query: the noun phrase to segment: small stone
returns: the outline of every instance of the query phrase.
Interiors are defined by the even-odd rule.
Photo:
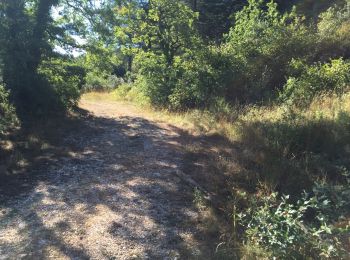
[[[19,223],[18,227],[21,229],[24,229],[26,225],[24,222],[20,222],[22,223]]]

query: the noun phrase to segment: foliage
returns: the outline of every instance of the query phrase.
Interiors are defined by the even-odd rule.
[[[342,8],[338,6],[332,7],[325,12],[320,15],[320,21],[317,26],[318,26],[319,47],[318,48],[317,55],[323,60],[330,58],[337,58],[341,57],[346,58],[350,58],[350,1],[346,0],[347,4]]]
[[[302,258],[307,255],[321,258],[340,257],[344,254],[344,250],[332,234],[339,231],[332,225],[341,219],[344,209],[349,215],[349,204],[350,194],[347,186],[350,180],[348,179],[346,183],[342,185],[333,186],[316,184],[314,190],[315,195],[311,196],[305,193],[303,194],[302,198],[295,203],[289,202],[289,196],[283,196],[279,200],[276,192],[267,197],[257,201],[260,205],[251,205],[247,213],[242,215],[242,224],[247,227],[246,234],[247,238],[250,242],[271,252],[274,257]],[[335,208],[345,206],[342,211],[334,211]],[[307,215],[311,212],[313,212],[312,219]],[[340,232],[347,232],[346,228]]]
[[[234,78],[230,83],[228,91],[231,91],[231,95],[234,100],[235,94],[242,93],[241,96],[235,96],[242,100],[260,100],[265,97],[270,97],[274,95],[274,91],[283,85],[288,63],[292,58],[303,57],[309,53],[312,40],[309,32],[302,22],[302,18],[297,16],[294,11],[284,14],[280,14],[275,3],[271,2],[266,4],[260,0],[250,0],[248,6],[244,7],[242,11],[236,13],[236,18],[235,25],[230,31],[227,37],[227,41],[225,48],[234,58],[238,69]]]
[[[98,72],[92,71],[93,72],[88,72],[86,76],[86,83],[83,88],[84,92],[93,91],[110,91],[116,89],[116,88],[124,83],[124,79],[118,77],[114,75],[102,75]]]
[[[217,45],[205,45],[196,33],[195,27],[196,15],[190,12],[186,6],[176,1],[164,8],[167,1],[163,0],[139,7],[134,2],[126,7],[120,10],[120,14],[125,17],[124,22],[128,25],[117,28],[117,36],[125,39],[129,38],[129,43],[123,46],[129,49],[128,55],[136,54],[136,66],[138,77],[137,84],[155,106],[169,107],[175,109],[209,106],[218,98],[224,99],[232,103],[249,103],[275,99],[283,86],[298,85],[292,79],[298,75],[292,68],[296,60],[303,60],[306,66],[318,61],[327,59],[331,57],[345,57],[348,49],[346,28],[348,13],[348,8],[332,8],[322,14],[316,30],[313,26],[306,23],[304,17],[297,15],[295,8],[289,12],[281,14],[276,3],[259,0],[250,0],[242,10],[235,13],[235,23],[226,36],[224,43]],[[204,3],[195,1],[190,3],[194,10],[204,8]],[[178,17],[172,17],[172,8],[185,11],[179,13]],[[175,38],[179,43],[179,49],[173,48]],[[328,84],[323,78],[319,78],[322,85]],[[169,35],[169,39],[163,39],[161,35]],[[294,86],[288,88],[299,89],[302,87]],[[164,24],[156,23],[159,18]],[[178,30],[171,31],[172,26]],[[284,11],[289,8],[283,6]],[[320,93],[315,89],[315,94]],[[287,78],[291,79],[286,83]]]
[[[0,59],[3,63],[3,80],[6,86],[10,91],[10,99],[14,104],[21,119],[25,119],[29,116],[41,116],[48,113],[55,112],[63,112],[74,104],[78,98],[79,94],[79,89],[83,80],[83,70],[74,65],[66,63],[56,58],[58,56],[53,51],[55,40],[60,37],[60,28],[54,21],[52,16],[51,9],[59,4],[59,1],[55,0],[46,1],[40,0],[27,1],[19,0],[10,1],[6,0],[1,6],[2,31],[3,31],[1,39],[3,46]]]
[[[151,53],[140,52],[136,57],[136,61],[139,65],[139,74],[136,83],[137,87],[148,97],[150,98],[153,105],[158,106],[166,106],[168,103],[168,98],[171,92],[174,87],[174,82],[173,82],[176,71],[167,67],[164,55],[159,55]]]
[[[220,42],[222,40],[223,34],[227,33],[232,25],[231,15],[237,11],[242,8],[246,1],[240,0],[225,0],[221,1],[211,0],[186,0],[191,7],[193,11],[198,12],[199,14],[199,18],[196,26],[201,35],[205,40],[210,41]]]
[[[133,50],[137,53],[135,61],[138,71],[138,76],[137,83],[138,87],[146,96],[150,98],[152,104],[158,106],[166,106],[178,109],[187,106],[192,106],[197,103],[197,98],[188,80],[196,80],[196,75],[189,76],[185,73],[191,73],[189,69],[192,65],[194,53],[199,43],[194,27],[194,21],[196,18],[196,14],[190,10],[187,6],[179,1],[157,0],[150,3],[147,9],[138,9],[137,15],[138,19],[129,19],[129,27],[122,28],[117,32],[119,36],[128,34],[130,28],[134,28],[133,41],[134,46],[143,48]],[[129,10],[123,10],[122,14],[130,15]],[[185,83],[187,87],[182,87]]]
[[[195,57],[190,57],[189,54],[175,57],[173,64],[169,67],[166,62],[166,58],[161,59],[161,56],[149,53],[140,53],[137,57],[137,61],[140,67],[137,85],[145,95],[149,97],[153,105],[166,107],[177,110],[194,107],[199,107],[204,106],[214,95],[215,90],[219,94],[220,86],[215,79],[215,70],[209,61],[210,57],[214,57],[214,55],[208,56],[204,56],[210,53],[205,49],[200,52],[196,52]],[[158,77],[161,72],[162,76]]]
[[[129,101],[134,103],[144,108],[149,106],[151,102],[150,101],[147,97],[131,84],[129,83],[124,83],[120,85],[112,92],[112,97],[117,100],[124,101]]]
[[[53,89],[57,107],[58,111],[65,111],[65,109],[69,109],[77,105],[77,102],[80,96],[80,91],[85,83],[85,70],[81,67],[68,60],[67,61],[60,59],[51,59],[43,62],[40,66],[38,71],[41,76],[46,79],[48,83]],[[45,96],[40,98],[45,99]]]
[[[296,5],[298,13],[305,15],[308,19],[313,20],[317,20],[319,15],[323,12],[327,10],[329,8],[336,5],[341,5],[348,0],[306,0],[308,1],[302,0],[297,0],[293,2]],[[281,0],[284,2],[286,1]]]
[[[326,92],[341,94],[345,92],[350,86],[350,62],[342,59],[337,59],[325,64],[318,64],[309,66],[298,60],[294,60],[291,62],[292,74],[297,74],[297,76],[291,77],[288,79],[280,96],[282,100],[302,106],[308,105],[316,96]]]
[[[2,85],[0,85],[0,133],[1,133],[17,123],[17,121],[14,107],[10,104],[8,99],[9,95],[8,93]]]
[[[46,1],[36,1],[31,5],[25,3],[27,2],[20,0],[14,1],[5,1],[4,6],[4,46],[3,59],[4,63],[3,80],[6,84],[6,87],[10,89],[11,99],[15,104],[20,115],[33,111],[43,104],[36,98],[34,92],[39,93],[42,91],[44,92],[38,95],[45,95],[50,92],[49,88],[43,87],[44,81],[37,75],[36,71],[41,61],[41,56],[51,49],[46,38],[46,30],[51,22],[50,11],[51,7],[58,3],[54,0]],[[36,85],[41,85],[37,88]],[[32,89],[35,87],[35,91]]]
[[[89,49],[85,55],[79,58],[79,62],[85,69],[87,73],[86,79],[86,83],[84,86],[84,91],[91,91],[95,90],[100,91],[107,90],[105,91],[111,90],[115,88],[124,82],[123,77],[126,73],[122,66],[123,58],[121,57],[122,55],[119,50],[114,50],[113,46],[104,46],[102,42],[95,42],[94,47]]]

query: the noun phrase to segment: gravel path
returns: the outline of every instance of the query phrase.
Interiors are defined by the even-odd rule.
[[[7,202],[5,207],[0,205],[0,259],[195,259],[205,257],[204,240],[197,226],[199,215],[193,204],[193,190],[179,179],[175,173],[181,165],[181,148],[178,142],[180,137],[174,128],[165,124],[158,124],[148,120],[139,115],[136,109],[130,106],[111,102],[103,102],[83,101],[81,106],[95,115],[85,120],[83,129],[66,137],[62,144],[70,149],[69,156],[62,157],[42,167],[46,178],[37,182],[33,189]]]

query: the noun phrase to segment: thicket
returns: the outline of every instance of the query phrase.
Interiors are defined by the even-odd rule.
[[[241,224],[246,227],[246,233],[247,242],[256,247],[251,250],[251,256],[264,257],[279,257],[291,259],[302,259],[306,256],[314,258],[346,258],[347,253],[338,239],[349,231],[349,227],[339,226],[337,227],[333,225],[345,220],[350,208],[349,199],[350,193],[349,189],[350,181],[348,172],[343,183],[335,186],[324,183],[316,183],[313,188],[311,193],[303,193],[298,201],[294,203],[285,195],[280,198],[276,192],[257,200],[251,200],[248,210],[240,215]],[[259,248],[263,248],[263,253],[259,252]]]
[[[341,59],[332,60],[328,63],[320,63],[312,65],[307,65],[301,61],[293,60],[290,65],[291,75],[284,86],[282,91],[280,97],[283,102],[296,104],[298,106],[308,106],[314,98],[323,94],[332,93],[340,95],[350,89],[350,62]]]

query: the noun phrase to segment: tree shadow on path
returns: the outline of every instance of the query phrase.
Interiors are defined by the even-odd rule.
[[[175,172],[182,167],[182,156],[179,133],[168,127],[162,127],[141,117],[120,117],[116,119],[89,115],[70,123],[72,127],[64,136],[61,141],[50,145],[50,150],[34,159],[34,163],[22,168],[21,172],[26,177],[3,178],[1,183],[0,226],[0,254],[8,259],[14,259],[19,257],[40,259],[45,258],[93,259],[171,258],[211,258],[215,245],[208,247],[205,235],[198,227],[198,213],[192,202],[192,188],[178,178]],[[14,189],[8,187],[13,185],[22,187]]]

